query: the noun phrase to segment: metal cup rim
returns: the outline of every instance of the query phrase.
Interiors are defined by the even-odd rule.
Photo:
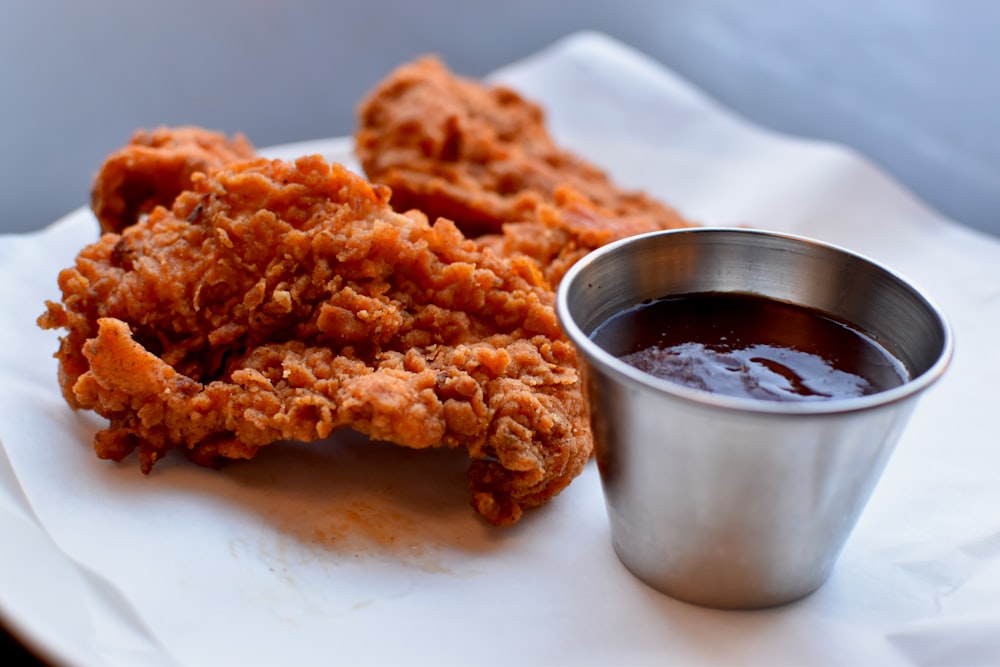
[[[556,314],[566,334],[589,363],[598,365],[617,380],[708,408],[723,409],[742,412],[789,416],[816,416],[858,412],[897,403],[921,393],[937,381],[949,366],[954,352],[954,336],[950,325],[942,310],[930,296],[913,281],[873,259],[844,247],[805,236],[755,228],[707,226],[649,232],[624,238],[598,248],[577,261],[563,276],[556,293]],[[896,387],[866,396],[814,401],[792,402],[772,401],[718,394],[686,386],[650,375],[622,361],[596,344],[584,333],[571,314],[569,295],[571,286],[590,265],[628,245],[645,242],[651,238],[671,235],[716,234],[720,233],[765,236],[816,246],[849,256],[878,268],[913,291],[936,320],[941,329],[942,339],[941,350],[934,363],[923,372]]]

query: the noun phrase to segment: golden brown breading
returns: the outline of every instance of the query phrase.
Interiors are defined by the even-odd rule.
[[[360,105],[356,152],[369,179],[387,185],[393,190],[392,204],[397,210],[420,209],[432,219],[440,215],[453,220],[466,235],[500,234],[505,222],[539,222],[541,207],[559,206],[558,190],[571,190],[611,229],[619,218],[632,220],[622,228],[640,226],[646,231],[688,225],[676,212],[641,192],[626,191],[616,186],[602,170],[556,145],[545,128],[543,109],[508,88],[456,77],[436,58],[426,57],[400,67],[379,84]],[[622,231],[612,231],[611,236],[620,236]]]
[[[568,188],[557,188],[553,195],[553,202],[540,205],[534,212],[535,219],[504,224],[502,234],[486,235],[476,238],[477,245],[503,256],[527,256],[536,261],[548,281],[553,287],[557,287],[563,276],[574,263],[592,251],[608,243],[637,234],[693,225],[678,217],[675,224],[640,214],[621,215],[595,207],[591,201]]]
[[[177,197],[171,209],[156,208],[144,219],[81,250],[75,265],[59,274],[63,303],[49,303],[38,324],[67,330],[58,353],[63,394],[74,407],[94,410],[111,421],[94,442],[99,456],[119,460],[137,450],[144,471],[170,450],[179,448],[200,464],[253,456],[263,446],[280,439],[313,441],[345,426],[408,447],[460,446],[469,449],[473,508],[498,526],[517,522],[523,509],[540,505],[564,488],[583,468],[593,447],[574,348],[564,337],[553,311],[553,294],[534,262],[481,250],[446,219],[432,225],[418,211],[400,215],[389,208],[389,192],[315,156],[288,162],[260,160],[238,163],[194,178],[193,188]]]
[[[191,186],[193,174],[206,172],[229,163],[255,157],[255,149],[243,135],[238,134],[230,139],[222,134],[197,127],[159,128],[150,131],[139,130],[134,133],[128,145],[107,157],[95,179],[91,194],[91,205],[103,232],[119,232],[153,210],[156,205],[170,206],[176,196]]]

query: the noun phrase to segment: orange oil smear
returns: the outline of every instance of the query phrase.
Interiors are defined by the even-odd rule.
[[[244,483],[259,489],[257,504],[268,522],[293,542],[279,549],[262,547],[261,551],[281,560],[321,559],[332,564],[363,561],[396,563],[426,571],[454,574],[446,565],[449,552],[468,553],[488,549],[491,531],[469,506],[466,473],[468,459],[464,450],[415,450],[368,440],[354,433],[332,437],[331,442],[279,445],[257,458],[269,459],[268,465],[243,466],[238,474]]]

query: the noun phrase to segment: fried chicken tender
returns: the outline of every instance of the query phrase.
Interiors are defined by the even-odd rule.
[[[482,248],[487,248],[502,256],[526,256],[536,261],[548,282],[555,288],[572,265],[590,252],[608,243],[637,234],[694,225],[678,217],[676,224],[651,218],[640,213],[621,215],[595,207],[592,201],[568,188],[561,187],[554,190],[552,203],[540,204],[535,212],[536,219],[504,224],[502,233],[477,237],[476,242]]]
[[[507,223],[532,223],[509,233],[516,237],[542,231],[550,243],[530,254],[542,263],[557,256],[562,265],[602,239],[620,238],[634,232],[690,226],[677,212],[643,193],[624,190],[614,185],[604,171],[556,145],[546,130],[543,109],[510,89],[454,76],[438,58],[426,57],[400,67],[379,84],[360,105],[355,151],[369,179],[387,185],[393,190],[392,204],[397,210],[420,209],[432,218],[439,216],[450,218],[470,237],[502,234]],[[516,238],[499,244],[491,238],[490,245],[511,251],[528,249],[532,244]],[[564,253],[559,243],[574,246]]]
[[[591,456],[592,442],[575,349],[561,331],[553,309],[553,293],[530,259],[501,257],[479,248],[445,218],[431,224],[421,212],[395,213],[388,204],[390,192],[314,155],[291,163],[258,159],[193,176],[193,188],[178,195],[170,209],[158,207],[142,220],[81,250],[74,266],[59,273],[62,303],[49,302],[38,323],[45,329],[66,329],[57,354],[64,397],[74,408],[94,410],[110,421],[94,440],[101,458],[121,460],[136,451],[144,473],[170,450],[180,450],[200,465],[253,457],[262,447],[279,440],[315,441],[345,426],[407,447],[464,447],[469,451],[472,507],[488,521],[499,526],[516,523],[524,509],[541,505],[567,486]]]
[[[254,158],[256,153],[252,144],[241,134],[228,138],[222,134],[197,127],[188,126],[174,128],[160,127],[151,131],[139,130],[134,133],[128,145],[107,157],[97,175],[91,191],[91,207],[100,224],[102,232],[119,232],[153,210],[158,205],[169,207],[176,196],[190,187],[194,173],[204,173],[233,162]]]

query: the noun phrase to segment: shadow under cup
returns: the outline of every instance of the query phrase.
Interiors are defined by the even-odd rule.
[[[560,321],[585,362],[597,457],[614,547],[623,564],[652,587],[684,601],[717,608],[757,608],[786,603],[812,593],[825,581],[874,488],[920,394],[940,377],[950,361],[953,343],[949,327],[936,306],[900,276],[856,254],[801,237],[744,229],[697,228],[640,235],[605,246],[582,259],[566,274],[558,289],[557,308]],[[862,397],[803,402],[780,402],[718,395],[659,379],[630,366],[592,342],[590,335],[614,314],[650,299],[701,292],[747,292],[816,309],[850,323],[873,337],[902,362],[911,378],[898,387]]]

